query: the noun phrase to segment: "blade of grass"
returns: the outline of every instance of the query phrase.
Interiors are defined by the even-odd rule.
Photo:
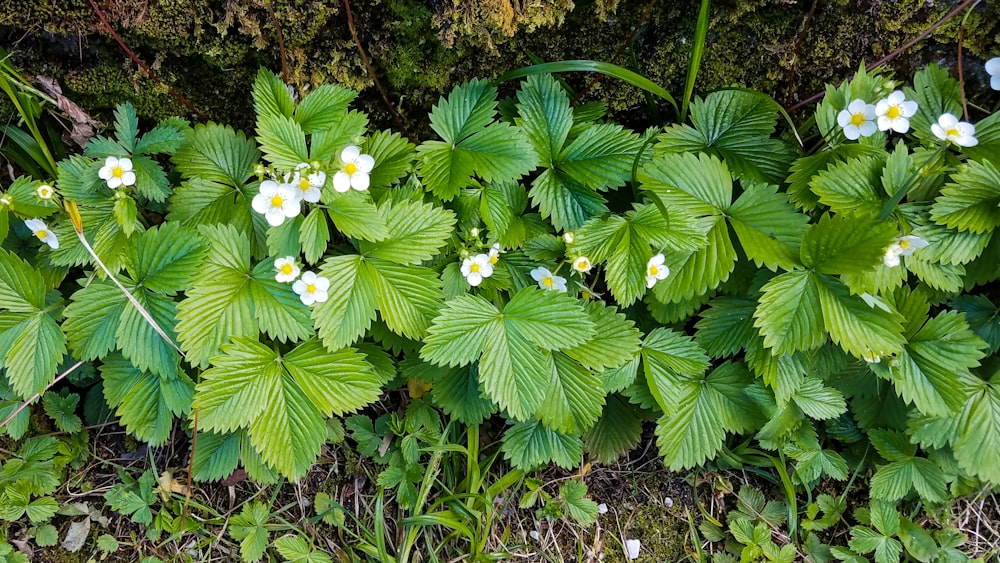
[[[620,66],[609,63],[591,60],[569,60],[563,61],[546,63],[519,68],[509,72],[496,79],[498,83],[538,74],[569,72],[596,72],[616,78],[653,94],[667,101],[677,113],[678,109],[676,101],[665,89],[643,76],[637,73]]]
[[[27,400],[15,410],[5,419],[0,424],[0,430],[5,426],[33,402],[39,398],[53,386],[81,366],[84,362],[80,360],[65,371],[57,376],[52,382],[48,384],[44,390],[35,394]]]
[[[701,0],[699,11],[687,74],[679,119],[682,123],[687,120],[688,109],[703,55],[709,27],[710,0]]]

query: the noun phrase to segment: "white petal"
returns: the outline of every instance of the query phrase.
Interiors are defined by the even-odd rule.
[[[865,111],[868,104],[862,99],[855,99],[848,105],[847,110],[852,114],[858,113],[862,113]]]
[[[867,121],[873,121],[876,117],[876,110],[874,105],[869,104],[865,106],[863,112],[864,116]]]
[[[279,187],[277,183],[271,180],[266,180],[261,183],[259,189],[259,193],[269,198],[277,193]]]
[[[351,179],[349,175],[343,171],[339,171],[334,175],[333,182],[335,191],[342,193],[347,192],[351,186]]]
[[[546,268],[540,267],[532,270],[530,272],[531,277],[536,281],[540,281],[545,278],[551,276],[551,274]]]
[[[991,78],[990,85],[992,89],[996,90],[1000,90],[1000,75],[996,75]]]
[[[123,158],[119,160],[118,164],[122,169],[124,171],[131,171],[133,168],[133,164],[130,158]]]
[[[891,128],[896,132],[901,133],[905,133],[909,130],[910,126],[909,120],[903,117],[892,120]]]
[[[326,290],[318,290],[314,294],[314,301],[317,303],[321,303],[327,301],[328,297],[328,294]]]
[[[487,278],[492,276],[494,270],[492,264],[487,261],[487,262],[481,265],[480,268],[479,273],[482,277]]]
[[[312,203],[316,203],[320,201],[321,195],[321,191],[317,188],[312,188],[302,194],[302,199],[307,202]]]
[[[29,228],[34,234],[39,230],[47,228],[44,223],[41,219],[29,219],[24,221],[25,226]]]
[[[270,203],[270,196],[260,193],[253,197],[251,205],[253,210],[260,214],[264,214],[271,208]]]
[[[849,124],[843,128],[845,137],[849,140],[857,140],[861,135],[860,129],[856,126],[852,124]]]
[[[878,129],[876,125],[873,121],[867,121],[859,126],[859,131],[862,136],[868,137],[874,134]]]
[[[122,185],[127,186],[133,186],[136,182],[136,176],[134,172],[130,171],[125,171],[121,179]]]
[[[100,169],[98,174],[100,179],[105,180],[109,180],[112,176],[112,167],[105,166]]]
[[[345,163],[358,161],[357,160],[360,155],[360,148],[354,145],[350,145],[344,148],[340,157],[341,161]]]
[[[886,131],[893,128],[893,121],[884,115],[880,115],[877,121],[878,129],[882,131]]]
[[[963,136],[954,140],[957,145],[964,147],[973,147],[978,145],[978,139],[972,136]]]
[[[481,284],[483,278],[480,274],[476,272],[471,272],[466,278],[468,282],[471,286],[477,286]]]
[[[48,231],[47,235],[44,240],[45,243],[49,245],[53,249],[59,249],[59,242],[54,232]]]
[[[880,100],[875,106],[876,110],[876,114],[879,116],[884,116],[887,112],[890,106],[890,103],[888,99],[884,100]]]
[[[119,188],[122,184],[122,179],[118,177],[113,176],[107,180],[107,184],[109,188],[114,189]]]
[[[851,122],[851,118],[852,116],[850,112],[846,110],[841,110],[838,114],[837,120],[840,127],[847,127]]]
[[[896,90],[887,96],[887,101],[894,105],[898,105],[905,100],[905,95],[901,90]]]
[[[300,295],[306,292],[307,283],[301,279],[299,279],[293,283],[292,288],[295,293]],[[307,274],[311,272],[306,272]]]
[[[300,299],[303,304],[307,306],[310,306],[314,304],[316,300],[316,296],[310,292],[305,292],[300,295]]]
[[[948,137],[944,129],[939,125],[935,123],[931,125],[931,131],[938,139],[947,141]]]
[[[317,276],[314,282],[314,284],[318,291],[326,292],[330,286],[330,280],[326,278]]]
[[[264,214],[266,221],[272,226],[279,226],[283,223],[285,219],[285,215],[280,208],[269,208]]]
[[[996,76],[1000,75],[1000,57],[995,57],[988,60],[985,64],[985,68],[986,72],[992,76]]]
[[[656,283],[658,281],[655,276],[650,275],[646,275],[646,287],[648,288],[652,288]]]
[[[285,217],[289,218],[293,218],[299,215],[301,211],[301,206],[299,202],[294,200],[286,200],[281,207],[281,212]]]
[[[898,105],[902,116],[908,118],[914,116],[917,112],[919,108],[917,102],[913,101],[906,101]]]
[[[109,170],[114,167],[119,165],[119,161],[117,157],[110,156],[105,159],[104,167],[108,168]]]
[[[938,119],[937,123],[942,129],[947,130],[952,128],[956,126],[959,122],[957,118],[953,115],[949,113],[946,113],[941,115]]]
[[[311,271],[307,271],[302,274],[302,281],[306,284],[315,284],[317,277],[316,273]]]
[[[471,273],[471,266],[472,262],[471,259],[466,258],[463,262],[460,267],[460,271],[463,276],[468,277]]]
[[[663,264],[665,260],[665,256],[661,253],[658,253],[650,258],[647,264],[647,268],[652,265],[658,266]]]
[[[371,172],[374,166],[375,162],[372,156],[365,154],[363,154],[358,157],[356,163],[359,172],[367,173]]]
[[[360,171],[351,176],[351,187],[358,191],[364,191],[368,189],[370,184],[370,179],[368,174]]]

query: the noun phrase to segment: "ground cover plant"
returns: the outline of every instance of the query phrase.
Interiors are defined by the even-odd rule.
[[[297,95],[265,68],[252,86],[257,128],[252,132],[174,117],[143,128],[129,103],[118,106],[113,126],[78,153],[57,160],[28,106],[16,154],[29,167],[0,194],[0,416],[10,441],[0,471],[1,561],[26,561],[25,551],[56,546],[102,559],[129,541],[137,557],[160,558],[167,541],[177,545],[176,557],[303,561],[435,561],[462,554],[480,562],[510,557],[528,540],[511,537],[508,505],[592,526],[601,514],[586,485],[589,469],[629,454],[651,427],[662,464],[675,471],[742,468],[773,476],[779,501],[750,486],[724,488],[728,515],[692,511],[687,556],[705,561],[966,561],[965,539],[946,518],[952,499],[989,490],[1000,480],[1000,324],[996,290],[1000,258],[1000,113],[981,110],[972,124],[960,82],[932,64],[905,82],[862,69],[849,81],[828,87],[812,118],[797,131],[778,104],[759,93],[735,87],[681,100],[619,67],[582,61],[528,68],[496,82],[472,80],[444,95],[429,116],[434,138],[411,140],[394,131],[372,129],[349,89],[328,84]],[[154,448],[184,444],[168,467],[121,474],[97,502],[57,502],[55,494],[87,461],[89,427],[111,417],[132,439]],[[675,124],[636,132],[605,119],[601,102],[575,103],[560,70],[598,70],[644,87],[680,117]],[[294,503],[280,493],[331,460],[331,452],[367,459],[373,470],[372,520],[364,520],[325,492]],[[249,479],[258,491],[227,510],[202,502],[192,489]],[[132,523],[121,536],[103,532],[110,510]],[[548,483],[531,472],[552,465],[574,473]],[[2,84],[16,104],[32,99],[6,77]],[[386,503],[395,503],[403,517],[387,530]],[[638,545],[622,541],[622,557]]]

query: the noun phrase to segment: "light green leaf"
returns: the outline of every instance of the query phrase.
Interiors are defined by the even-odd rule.
[[[931,209],[931,217],[938,223],[960,231],[970,231],[976,233],[990,232],[1000,225],[1000,170],[990,161],[977,162],[970,160],[960,167],[958,172],[951,176],[952,182],[945,186]]]
[[[463,295],[455,299],[447,301],[439,314],[433,321],[427,332],[421,352],[421,358],[437,365],[456,366],[464,366],[478,359],[488,339],[496,329],[499,312],[492,304],[481,297],[470,295]]]
[[[538,206],[543,218],[549,218],[557,230],[574,230],[592,217],[603,214],[607,211],[606,200],[592,189],[580,184],[557,169],[547,169],[534,180],[530,192],[533,203]]]
[[[679,303],[695,297],[704,295],[727,280],[735,267],[737,256],[730,238],[726,222],[721,216],[709,217],[706,224],[707,243],[696,251],[672,250],[665,252],[665,264],[670,270],[670,274],[666,279],[658,281],[651,291],[660,303]]]
[[[262,66],[258,71],[252,91],[255,113],[259,116],[282,116],[291,117],[294,109],[294,104],[291,94],[286,86],[279,77]]]
[[[834,418],[845,412],[847,408],[845,400],[842,394],[833,388],[827,387],[817,378],[807,376],[800,382],[791,398],[804,414],[818,420],[824,420]]]
[[[372,279],[371,269],[366,266],[362,257],[357,254],[327,258],[319,274],[332,282],[328,290],[328,300],[313,307],[312,316],[321,339],[328,349],[335,350],[351,344],[364,334],[374,320],[377,305],[375,284]]]
[[[253,173],[255,166],[260,159],[260,153],[252,139],[247,139],[243,132],[234,131],[231,127],[210,123],[197,125],[186,136],[185,142],[177,152],[172,156],[172,160],[179,171],[188,178],[238,189],[242,188]]]
[[[144,232],[127,250],[126,268],[133,280],[149,291],[167,295],[172,295],[187,288],[189,284],[198,272],[198,266],[206,252],[205,243],[197,234],[185,229],[175,222],[168,222]]]
[[[536,288],[527,288],[518,292],[505,307],[501,316],[508,330],[514,330],[547,351],[573,347],[582,344],[594,336],[594,325],[589,316],[584,310],[581,302],[559,292],[547,291]]]
[[[779,275],[763,286],[759,304],[754,315],[754,326],[758,328],[764,339],[764,343],[775,355],[790,354],[798,350],[807,350],[818,348],[825,340],[823,320],[817,277],[813,272],[795,271]]]
[[[357,95],[356,91],[337,85],[323,84],[305,95],[295,109],[294,117],[306,134],[327,128],[335,124],[342,114],[346,112],[348,105]]]
[[[763,265],[773,271],[780,267],[789,270],[799,264],[799,243],[808,223],[808,217],[797,212],[789,202],[786,195],[777,191],[777,186],[755,184],[745,187],[744,193],[727,209],[730,224],[738,237],[746,255],[759,266]]]
[[[633,322],[615,308],[598,301],[588,301],[585,305],[585,309],[595,328],[594,337],[580,344],[563,350],[566,355],[588,368],[599,371],[620,367],[634,358],[640,347],[640,334]]]
[[[896,235],[895,228],[886,222],[876,222],[871,219],[847,215],[832,215],[824,214],[817,223],[810,226],[802,237],[801,259],[804,266],[825,274],[842,274],[859,273],[873,269],[881,263],[886,249],[892,242]]]
[[[579,434],[590,428],[601,414],[604,401],[604,392],[600,379],[590,370],[584,367],[563,353],[557,352],[546,355],[551,377],[547,393],[537,414],[542,423],[555,431],[570,434]]]
[[[281,170],[293,170],[301,163],[310,161],[305,139],[305,134],[300,124],[291,118],[279,115],[270,116],[260,116],[257,125],[257,139],[266,160]]]
[[[366,193],[351,191],[342,194],[329,190],[324,192],[323,201],[328,204],[327,212],[335,225],[344,235],[372,242],[385,239],[389,233],[383,218]]]
[[[983,480],[991,482],[1000,482],[1000,377],[995,375],[990,381],[977,381],[962,410],[957,419],[959,434],[952,445],[956,461],[962,470]]]
[[[822,311],[823,322],[833,341],[857,358],[864,358],[873,353],[879,356],[895,354],[902,350],[903,343],[901,318],[898,312],[872,308],[859,297],[850,295],[848,288],[836,279],[821,274],[817,279],[817,290]]]
[[[523,130],[537,154],[541,166],[552,168],[568,137],[573,124],[573,114],[568,95],[550,74],[528,76],[517,94],[518,103],[517,108],[519,116],[514,121]]]
[[[55,376],[58,365],[66,351],[66,337],[51,316],[43,311],[32,313],[4,313],[11,325],[8,329],[0,321],[0,350],[5,350],[0,365],[6,368],[6,376],[13,390],[23,398],[42,392]]]
[[[414,145],[397,133],[385,130],[375,133],[366,139],[362,146],[362,153],[371,155],[376,164],[369,177],[371,188],[382,188],[387,187],[395,183],[411,169],[416,153]]]
[[[301,340],[305,340],[314,334],[309,308],[304,305],[288,284],[275,281],[274,262],[268,259],[259,264],[252,271],[249,290],[253,313],[260,331],[281,342]]]
[[[729,357],[738,353],[755,334],[753,317],[757,304],[756,300],[737,297],[722,296],[711,300],[708,307],[700,312],[701,319],[696,323],[695,341],[713,358]]]
[[[643,343],[641,353],[646,381],[652,394],[664,412],[673,407],[678,396],[678,390],[684,381],[700,378],[709,367],[709,359],[702,349],[689,337],[665,328],[657,328],[648,334]]]
[[[46,285],[40,273],[15,254],[9,253],[5,249],[0,249],[0,307],[9,311],[26,313],[38,311],[45,308],[45,301]]]
[[[228,527],[229,533],[233,538],[240,542],[240,555],[243,561],[250,562],[259,561],[263,556],[269,542],[268,537],[268,531],[265,526],[270,519],[271,515],[267,505],[259,501],[253,501],[244,505],[239,515],[233,516]]]
[[[210,432],[199,432],[194,452],[193,469],[194,478],[198,481],[217,481],[227,477],[235,471],[240,461],[240,445],[243,437],[241,433],[228,433],[222,434]]]
[[[820,202],[829,207],[832,212],[839,213],[857,214],[864,216],[875,216],[882,210],[884,194],[882,187],[882,175],[885,164],[885,158],[881,156],[867,156],[835,163],[814,177],[810,183],[812,190],[818,197]]]
[[[80,400],[80,396],[75,393],[70,393],[64,396],[57,393],[46,393],[43,397],[43,407],[45,412],[55,423],[57,428],[63,432],[74,433],[80,431],[82,427],[82,421],[76,413],[76,409]]]
[[[187,414],[194,394],[194,385],[184,374],[174,377],[163,377],[138,369],[120,355],[114,354],[104,359],[100,370],[104,381],[103,390],[106,402],[120,418],[120,424],[140,440],[156,446],[164,443],[170,438],[174,417]]]
[[[516,420],[528,420],[541,406],[550,383],[550,374],[545,354],[513,327],[495,321],[492,331],[486,335],[483,352],[480,362],[480,376],[486,392],[500,407],[507,410],[510,417]]]
[[[387,326],[394,332],[403,336],[417,339],[422,337],[444,301],[441,280],[432,269],[420,266],[408,266],[376,258],[363,261],[362,268],[366,271],[354,285],[361,300],[360,294],[366,290],[356,287],[358,283],[368,282],[373,286],[377,306]],[[355,319],[361,319],[365,311],[358,310]]]
[[[558,433],[547,428],[538,421],[516,423],[504,433],[502,451],[506,460],[510,461],[513,466],[527,471],[553,462],[560,467],[567,469],[577,466],[580,462],[584,447],[578,437]]]
[[[571,480],[564,483],[559,490],[559,495],[564,505],[569,516],[581,526],[592,526],[598,517],[598,504],[591,499],[585,498],[588,491],[587,486],[581,481]]]
[[[415,201],[405,201],[396,203],[386,202],[379,206],[378,213],[387,228],[388,237],[374,243],[361,242],[361,253],[369,257],[380,258],[401,264],[419,264],[432,258],[448,241],[453,231],[455,223],[455,215],[452,211],[426,203]]]
[[[686,207],[691,211],[699,215],[710,215],[719,213],[731,205],[733,193],[732,180],[727,165],[712,155],[704,154],[678,153],[655,157],[639,171],[637,178],[641,182],[642,188],[651,192],[665,204]]]

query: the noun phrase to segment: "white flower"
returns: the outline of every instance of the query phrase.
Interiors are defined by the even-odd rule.
[[[638,559],[640,552],[641,547],[641,543],[639,539],[626,539],[625,546],[629,560],[633,560]]]
[[[660,253],[650,258],[647,264],[646,284],[647,288],[652,288],[658,281],[666,278],[669,274],[669,268],[663,264],[665,259],[664,254]]]
[[[252,207],[254,211],[264,215],[268,223],[272,226],[280,226],[286,218],[292,218],[300,214],[300,206],[295,189],[291,186],[286,184],[280,185],[271,180],[265,180],[260,185],[260,192],[252,199]]]
[[[588,257],[584,256],[580,256],[575,258],[572,264],[572,268],[577,271],[583,274],[589,273],[593,266],[591,262]]]
[[[316,303],[320,303],[325,302],[328,298],[327,290],[330,284],[329,280],[323,277],[317,276],[314,272],[306,271],[299,280],[295,281],[292,286],[293,291],[300,296],[300,299],[304,305],[310,306]]]
[[[51,200],[55,194],[53,187],[47,184],[42,184],[36,188],[36,194],[40,199],[45,200]]]
[[[978,141],[975,137],[975,126],[971,123],[959,121],[957,117],[949,113],[940,116],[937,123],[931,125],[931,130],[940,140],[953,142],[958,145],[964,147],[972,147],[977,145]]]
[[[993,90],[1000,90],[1000,57],[995,57],[988,60],[985,64],[985,70],[991,77],[990,85]]]
[[[130,186],[135,184],[136,180],[136,174],[132,171],[133,163],[129,158],[118,158],[110,156],[106,158],[104,166],[99,171],[99,177],[107,182],[108,188],[115,189],[121,186]]]
[[[568,244],[572,244],[575,240],[575,233],[570,231],[563,233],[563,238],[565,243]]]
[[[59,243],[57,237],[52,231],[48,229],[44,222],[40,219],[31,219],[25,220],[25,224],[39,240],[47,244],[51,249],[59,249]]]
[[[374,166],[374,159],[369,155],[360,153],[360,148],[351,144],[342,151],[340,159],[343,164],[341,168],[334,176],[333,182],[335,191],[343,193],[352,188],[358,191],[364,191],[368,189],[370,180],[369,175]]]
[[[499,261],[499,257],[502,252],[501,248],[499,243],[495,243],[491,248],[488,255],[489,261],[493,266]]]
[[[493,273],[493,267],[490,257],[486,254],[479,254],[464,259],[461,266],[461,272],[471,286],[476,286],[480,285],[483,279],[490,277]]]
[[[558,291],[563,292],[567,291],[565,278],[558,276],[554,276],[547,268],[539,267],[530,271],[530,275],[538,284],[541,289]]]
[[[878,117],[878,129],[882,131],[892,130],[898,133],[906,133],[909,129],[909,118],[916,114],[918,107],[917,103],[913,101],[907,101],[903,92],[898,90],[891,93],[887,98],[880,101],[875,106],[876,114]]]
[[[916,249],[925,247],[929,244],[926,240],[914,235],[905,235],[907,236],[897,237],[894,241],[885,251],[883,259],[885,266],[890,267],[897,267],[900,263],[900,257],[912,254]]]
[[[290,184],[297,190],[299,199],[311,203],[315,203],[320,200],[321,190],[326,180],[326,174],[322,171],[316,171],[307,175],[303,175],[298,172],[291,178]]]
[[[878,129],[875,123],[876,115],[876,107],[860,99],[855,99],[848,105],[847,109],[841,111],[838,115],[838,124],[843,128],[846,138],[850,140],[856,140],[860,137],[867,137],[873,135]]]
[[[296,264],[293,256],[287,256],[286,257],[275,259],[274,266],[277,271],[275,277],[276,281],[283,283],[292,282],[299,276],[300,270]]]

